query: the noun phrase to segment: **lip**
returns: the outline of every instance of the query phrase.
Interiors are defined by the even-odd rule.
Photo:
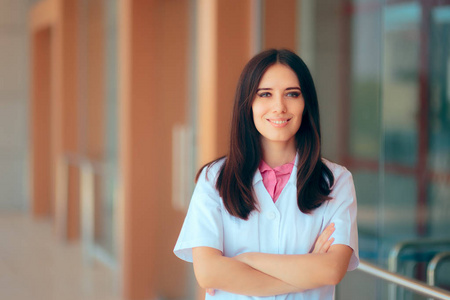
[[[285,127],[289,122],[292,118],[276,118],[274,119],[266,119],[271,125],[277,128]]]

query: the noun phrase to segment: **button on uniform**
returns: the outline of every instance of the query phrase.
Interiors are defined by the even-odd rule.
[[[267,218],[270,220],[274,220],[276,217],[276,216],[275,212],[272,211],[267,214]]]

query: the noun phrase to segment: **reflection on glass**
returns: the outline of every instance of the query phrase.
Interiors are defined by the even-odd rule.
[[[428,281],[427,268],[437,255],[450,251],[450,27],[450,6],[441,4],[425,5],[419,1],[374,1],[353,1],[351,36],[351,75],[349,83],[351,101],[349,127],[348,153],[358,197],[358,219],[361,258],[372,260],[386,268],[392,268],[389,262],[389,256],[397,246],[408,244],[397,256],[396,272],[424,281]],[[394,290],[396,299],[422,299],[426,298],[400,288],[388,289],[386,283],[378,283],[376,299],[392,299]],[[438,278],[436,285],[450,290],[450,258],[436,272]]]
[[[350,124],[350,140],[349,149],[350,153],[353,157],[366,159],[377,160],[379,155],[380,115],[379,102],[380,92],[380,45],[380,11],[376,10],[354,15],[352,22],[352,66],[350,94],[351,101]]]
[[[389,241],[394,237],[393,241],[415,238],[417,234],[416,231],[416,222],[417,184],[414,177],[390,174],[388,172],[384,177],[384,198],[385,198],[383,211],[384,217],[383,232],[384,242],[388,243],[387,248],[388,249],[392,248]]]
[[[413,165],[417,162],[418,136],[417,129],[417,116],[419,105],[419,71],[420,29],[421,8],[418,3],[408,3],[406,4],[390,5],[385,8],[384,13],[383,93],[383,121],[385,145],[384,154],[386,162],[393,162],[402,164]]]
[[[351,30],[351,60],[350,89],[349,126],[349,135],[348,154],[352,160],[361,161],[377,162],[380,155],[381,115],[380,94],[381,38],[381,12],[378,8],[374,10],[359,10],[358,13],[352,15]],[[381,190],[379,170],[376,163],[371,167],[355,165],[351,168],[358,198],[358,221],[360,257],[375,262],[379,261],[380,251],[380,236],[379,227]]]
[[[450,236],[449,232],[450,224],[450,6],[434,8],[431,13],[430,36],[430,78],[429,83],[430,89],[429,138],[428,165],[430,177],[430,183],[428,187],[428,232],[433,238],[439,238],[448,239],[448,246],[444,251],[449,255],[443,256],[436,265],[435,275],[433,279],[436,286],[450,290]]]
[[[430,184],[429,189],[429,214],[428,218],[429,234],[436,237],[449,237],[450,219],[450,183],[442,181],[437,181]]]
[[[366,171],[354,171],[352,174],[357,191],[358,201],[358,220],[359,242],[359,253],[362,258],[372,261],[377,261],[378,257],[378,235],[377,228],[378,218],[377,220],[378,212],[378,201],[380,198],[380,194],[378,190],[374,189],[374,187],[379,186],[379,176],[377,173]]]
[[[432,170],[440,172],[450,172],[450,7],[443,7],[433,9],[430,39],[430,122],[429,159],[429,165]]]

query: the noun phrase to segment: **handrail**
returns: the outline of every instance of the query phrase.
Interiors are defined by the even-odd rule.
[[[450,252],[441,252],[434,256],[432,260],[429,263],[427,269],[427,283],[430,285],[436,285],[436,271],[438,267],[443,261],[448,260],[450,259]]]
[[[414,279],[408,278],[408,277],[391,272],[376,266],[366,261],[361,260],[359,265],[357,269],[373,276],[398,285],[428,297],[431,297],[438,300],[450,300],[450,292],[442,289],[430,286],[424,283]]]
[[[410,240],[397,243],[392,249],[389,254],[388,263],[388,267],[389,271],[394,272],[394,273],[398,271],[398,258],[401,252],[405,249],[410,247],[433,246],[450,245],[450,239],[422,239]]]
[[[428,239],[422,239],[408,240],[397,243],[391,250],[389,253],[388,262],[388,270],[394,273],[398,273],[399,263],[399,257],[401,253],[405,250],[409,248],[419,248],[429,246],[439,246],[450,245],[450,239],[438,239],[430,238]],[[393,300],[397,299],[397,286],[393,285],[390,285],[388,291],[388,299]]]

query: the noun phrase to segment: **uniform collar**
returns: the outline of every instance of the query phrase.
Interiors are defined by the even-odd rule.
[[[299,157],[298,151],[295,158],[294,168],[293,166],[293,168],[291,174],[289,178],[288,183],[292,183],[296,185],[297,177],[297,173]],[[260,170],[259,172],[259,168],[258,167],[253,178],[253,185],[255,185],[260,181],[262,181],[262,176]]]

